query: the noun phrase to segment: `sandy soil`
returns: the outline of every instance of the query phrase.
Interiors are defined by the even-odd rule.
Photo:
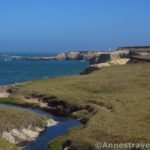
[[[3,86],[5,87],[0,87],[0,98],[4,98],[9,96],[10,95],[7,91],[7,88],[9,87]]]

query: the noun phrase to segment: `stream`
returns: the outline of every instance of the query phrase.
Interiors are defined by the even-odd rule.
[[[0,107],[4,106],[7,107],[17,108],[20,109],[20,108],[26,110],[34,112],[38,114],[38,115],[42,115],[47,116],[50,118],[55,119],[53,120],[60,122],[57,125],[49,127],[47,127],[45,131],[39,135],[39,137],[35,140],[27,144],[24,150],[48,150],[47,143],[48,145],[48,142],[56,138],[57,137],[62,136],[67,134],[70,128],[81,126],[81,123],[77,120],[70,118],[64,118],[55,116],[43,111],[39,109],[29,108],[22,108],[24,107],[8,104],[0,104]]]

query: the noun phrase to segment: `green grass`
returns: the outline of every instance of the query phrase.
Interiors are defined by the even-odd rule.
[[[28,128],[31,124],[31,127],[37,127],[35,126],[44,127],[46,122],[46,118],[36,114],[36,113],[30,111],[24,110],[20,108],[11,108],[3,106],[0,106],[0,133],[3,133],[5,131],[18,128],[24,128],[22,127]]]
[[[18,147],[12,144],[0,137],[0,150],[20,150]]]
[[[130,64],[122,66],[115,66],[104,68],[98,71],[93,72],[92,74],[81,76],[67,77],[55,79],[51,79],[39,81],[35,81],[18,87],[16,89],[16,95],[29,95],[33,93],[44,94],[48,96],[55,96],[60,99],[72,104],[89,104],[95,107],[98,111],[89,121],[84,128],[78,131],[71,135],[71,139],[74,143],[80,150],[80,146],[90,145],[93,146],[97,142],[112,142],[116,143],[125,142],[150,142],[150,137],[149,133],[150,125],[150,64]]]
[[[69,130],[69,133],[63,136],[60,136],[49,142],[48,145],[49,150],[61,150],[62,149],[62,145],[67,141],[71,139],[71,135],[72,135],[76,132],[81,130],[83,128],[81,127],[76,127],[78,128],[73,128]]]
[[[20,106],[25,107],[39,108],[40,108],[39,104],[31,103],[26,102],[20,99],[11,97],[7,97],[9,98],[0,98],[0,104],[11,104]]]
[[[59,137],[58,137],[54,140],[49,143],[48,146],[49,150],[61,150],[62,149],[62,145],[68,140],[69,140],[70,137],[66,135],[65,136]]]

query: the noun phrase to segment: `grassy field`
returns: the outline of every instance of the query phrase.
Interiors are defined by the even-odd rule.
[[[150,125],[150,64],[127,64],[129,65],[107,67],[88,75],[68,77],[38,81],[36,81],[20,86],[15,89],[15,93],[21,95],[29,95],[33,93],[44,94],[48,96],[54,96],[66,102],[73,104],[79,104],[86,105],[88,104],[95,107],[97,109],[97,113],[91,117],[85,127],[70,134],[68,138],[70,138],[77,149],[93,149],[96,142],[110,142],[114,143],[129,142],[150,142],[150,137],[149,133]],[[63,138],[60,139],[53,143],[58,143],[63,141]]]
[[[46,121],[44,120],[47,119],[34,113],[26,110],[24,110],[17,108],[18,109],[14,108],[9,108],[4,106],[0,106],[0,133],[1,133],[8,130],[19,128],[24,128],[22,127],[28,128],[30,124],[31,125],[33,126],[31,127],[37,127],[35,126],[44,127]]]

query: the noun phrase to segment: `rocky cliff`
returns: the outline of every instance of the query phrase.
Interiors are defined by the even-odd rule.
[[[133,56],[128,63],[149,63],[150,61],[150,54],[144,55],[146,54],[143,55]]]
[[[66,60],[83,60],[83,58],[80,52],[72,51],[70,53],[69,51],[66,55]]]
[[[33,61],[43,60],[41,61],[59,60],[87,60],[89,61],[91,65],[113,61],[118,59],[122,59],[126,58],[133,59],[135,60],[136,58],[136,62],[140,59],[136,57],[139,56],[145,56],[150,54],[150,46],[134,46],[132,47],[120,47],[115,51],[110,52],[94,51],[71,51],[67,53],[65,53],[63,52],[55,56],[41,57],[13,57],[10,59],[15,60]],[[4,59],[5,61],[7,57],[8,60],[8,57],[0,56],[0,59],[2,60]],[[142,60],[143,61],[144,61],[143,57]],[[135,61],[131,61],[134,62],[135,62]]]
[[[93,57],[100,56],[98,55],[102,53],[101,52],[91,51],[71,51],[67,53],[62,53],[58,54],[55,58],[58,60],[63,60],[61,59],[66,60],[89,60],[93,58]]]
[[[129,51],[121,50],[117,51],[109,52],[101,52],[99,55],[95,56],[90,59],[90,64],[92,65],[93,64],[104,63],[108,61],[111,61],[117,59],[123,58],[127,58],[129,54]]]
[[[66,58],[66,56],[64,52],[61,53],[56,56],[56,60],[65,60]]]
[[[145,63],[150,62],[150,46],[140,47],[141,46],[137,47],[121,47],[116,50],[117,51],[109,52],[102,52],[97,55],[92,57],[89,61],[90,61],[90,66],[84,70],[85,71],[80,74],[87,74],[103,67],[107,67],[113,65],[123,65],[127,63]]]
[[[143,56],[142,60],[144,60],[144,56],[146,56],[150,54],[150,46],[135,46],[131,47],[119,47],[116,51],[110,52],[103,52],[99,53],[99,55],[94,56],[90,59],[90,63],[91,65],[95,64],[108,62],[111,61],[118,59],[125,58],[133,59],[134,57],[134,59],[137,58],[139,61],[140,59],[136,56]],[[146,59],[145,61],[147,61]]]
[[[118,51],[123,50],[124,51],[128,51],[129,53],[128,57],[131,57],[129,58],[139,55],[145,55],[150,54],[150,46],[132,46],[130,47],[120,47],[116,50]]]

